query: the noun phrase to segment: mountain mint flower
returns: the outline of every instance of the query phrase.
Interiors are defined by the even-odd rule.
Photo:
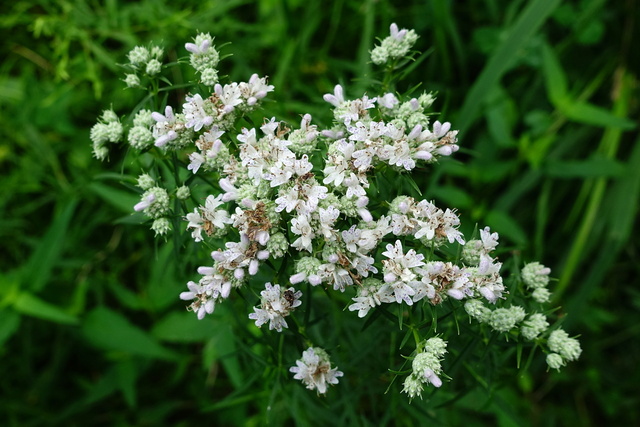
[[[545,303],[549,301],[550,299],[551,293],[547,288],[541,287],[542,288],[537,288],[533,290],[531,296],[536,302],[541,303]]]
[[[507,332],[512,329],[525,318],[526,314],[523,308],[518,306],[512,306],[508,308],[498,308],[492,311],[491,315],[488,320],[488,322],[492,329],[498,332]]]
[[[442,387],[442,381],[440,378],[442,371],[441,362],[446,351],[447,342],[438,337],[434,337],[427,340],[422,351],[415,356],[412,362],[412,373],[404,380],[404,387],[402,391],[408,394],[411,399],[421,395],[425,384],[430,384],[437,388]]]
[[[371,59],[374,64],[379,65],[387,62],[391,59],[398,59],[406,56],[411,48],[417,40],[418,36],[414,30],[409,30],[405,29],[399,30],[397,25],[394,22],[390,27],[390,36],[384,39],[380,46],[376,46],[371,52]]]
[[[132,66],[137,67],[145,64],[151,59],[151,54],[147,48],[141,46],[137,46],[128,53],[128,57],[129,61]]]
[[[352,304],[347,308],[351,311],[358,311],[358,317],[362,318],[366,316],[371,308],[375,308],[383,303],[391,303],[396,301],[396,299],[392,293],[387,291],[381,290],[383,284],[380,280],[373,278],[366,278],[358,289],[357,296],[353,298],[354,304]]]
[[[546,358],[546,362],[549,367],[549,368],[558,370],[566,364],[562,357],[562,356],[556,353],[549,353]]]
[[[481,323],[485,323],[489,321],[492,311],[483,304],[481,300],[475,299],[470,299],[465,302],[464,306],[465,310],[470,317],[476,320]]]
[[[148,190],[156,185],[154,180],[150,175],[146,174],[143,174],[138,177],[137,182],[137,186],[143,190]]]
[[[170,221],[166,218],[158,218],[153,221],[151,228],[155,233],[157,235],[166,235],[172,229]]]
[[[578,359],[582,351],[578,340],[574,338],[570,338],[566,332],[560,328],[550,333],[548,340],[548,345],[550,350],[561,355],[564,360],[570,361],[574,361]]]
[[[275,329],[279,332],[288,327],[285,317],[288,316],[293,309],[301,305],[300,297],[302,296],[302,291],[296,291],[293,287],[286,289],[281,289],[280,285],[271,285],[271,283],[266,283],[265,288],[261,293],[261,303],[260,308],[254,307],[254,313],[249,314],[250,319],[255,320],[255,324],[259,327],[269,321],[269,330]]]
[[[502,267],[512,265],[495,254],[500,236],[485,226],[473,240],[467,240],[461,230],[461,220],[454,207],[439,206],[433,201],[417,196],[420,190],[405,192],[415,170],[425,174],[430,164],[459,150],[458,133],[450,122],[433,117],[434,94],[366,93],[350,99],[340,84],[323,97],[334,118],[323,130],[308,113],[300,110],[300,122],[287,123],[270,116],[253,128],[256,117],[252,114],[274,88],[265,77],[253,74],[245,81],[219,81],[219,53],[210,34],[201,33],[184,46],[198,78],[189,83],[192,92],[175,107],[163,104],[181,85],[171,84],[161,72],[180,63],[162,64],[163,50],[156,46],[135,48],[129,54],[125,82],[128,86],[153,88],[152,93],[141,101],[130,125],[131,114],[118,116],[112,109],[104,111],[90,133],[95,157],[105,159],[109,154],[109,144],[119,142],[126,131],[127,153],[140,158],[125,163],[145,167],[136,183],[143,193],[134,209],[150,218],[151,227],[157,235],[167,235],[180,218],[186,221],[181,232],[173,229],[179,242],[186,228],[197,245],[182,245],[211,253],[211,264],[198,268],[199,282],[190,281],[180,296],[199,319],[214,312],[215,305],[232,296],[232,291],[261,284],[260,302],[248,316],[259,327],[265,325],[279,332],[288,327],[286,317],[301,304],[302,291],[265,281],[267,276],[288,278],[291,285],[307,282],[309,291],[329,293],[323,304],[351,302],[346,307],[363,319],[375,308],[373,328],[391,314],[397,313],[401,328],[415,331],[415,349],[410,358],[412,371],[404,380],[403,391],[412,399],[421,395],[425,385],[443,386],[442,364],[448,342],[436,336],[422,342],[434,315],[445,320],[438,323],[438,331],[453,336],[456,332],[446,329],[460,313],[488,326],[470,325],[470,329],[483,339],[492,331],[514,333],[520,346],[528,340],[545,351],[549,367],[556,369],[581,356],[580,344],[560,329],[547,334],[549,323],[542,313],[529,313],[519,306],[503,307],[509,288],[518,302],[523,287],[511,286],[511,274],[503,278]],[[332,366],[324,349],[309,347],[290,371],[308,388],[322,394],[344,374]],[[371,51],[372,62],[385,65],[393,81],[398,69],[411,59],[411,50],[418,37],[414,31],[390,25],[390,35]],[[549,269],[538,263],[529,263],[521,271],[522,282],[538,311],[552,312],[538,305],[549,301]],[[307,308],[313,322],[326,317],[315,306]],[[307,324],[291,332],[308,341]],[[330,293],[338,291],[346,294],[335,299]]]
[[[169,201],[170,203],[169,195],[165,189],[156,186],[149,189],[143,194],[139,203],[134,206],[134,211],[143,211],[148,216],[155,219],[162,217],[168,214],[170,210]]]
[[[548,328],[549,324],[546,320],[546,317],[542,314],[538,313],[534,313],[527,318],[523,323],[521,327],[521,333],[524,338],[529,341],[536,339],[542,333]]]
[[[521,275],[523,281],[528,288],[533,289],[541,288],[547,286],[549,282],[550,269],[537,262],[533,262],[525,265],[522,270]]]
[[[106,146],[107,142],[115,143],[121,140],[123,133],[123,127],[118,117],[113,110],[104,110],[98,123],[91,128],[90,134],[90,138],[93,144],[93,152],[95,157],[100,160],[104,160],[108,154],[108,149]]]
[[[343,376],[343,372],[337,370],[337,368],[331,368],[331,366],[328,354],[322,349],[317,347],[313,348],[311,347],[303,352],[302,358],[297,361],[295,366],[290,368],[290,372],[294,373],[294,379],[301,380],[308,390],[312,390],[316,389],[319,394],[325,394],[327,390],[327,385],[334,384],[338,384],[338,378]]]

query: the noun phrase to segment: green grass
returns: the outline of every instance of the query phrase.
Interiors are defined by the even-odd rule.
[[[147,0],[142,2],[18,1],[0,6],[0,26],[4,35],[0,68],[0,168],[2,175],[0,209],[0,339],[0,421],[7,426],[72,425],[190,425],[200,422],[223,425],[324,425],[416,425],[428,421],[438,425],[628,425],[640,418],[636,361],[640,358],[639,311],[638,198],[640,194],[640,138],[638,134],[638,59],[633,50],[638,42],[637,2],[485,0],[467,3],[442,1],[209,1],[199,2]],[[350,96],[358,96],[372,75],[368,57],[374,37],[386,34],[391,21],[421,34],[417,48],[431,53],[412,70],[406,81],[440,93],[435,104],[460,133],[461,151],[415,181],[424,194],[444,206],[457,207],[471,234],[476,222],[500,232],[505,255],[514,254],[523,262],[538,260],[551,267],[566,329],[581,334],[582,358],[559,373],[549,373],[539,357],[525,370],[516,368],[516,352],[482,356],[487,344],[470,338],[456,355],[460,361],[446,370],[456,380],[410,405],[395,385],[384,395],[393,375],[351,376],[321,400],[290,379],[290,360],[280,360],[265,344],[278,348],[277,338],[261,330],[239,341],[233,328],[245,326],[243,297],[252,304],[254,297],[247,292],[203,322],[196,322],[177,297],[201,260],[179,263],[175,254],[191,249],[173,242],[154,243],[152,234],[130,210],[137,199],[130,190],[132,167],[125,151],[115,151],[108,165],[91,158],[89,130],[102,108],[131,109],[135,98],[119,79],[126,52],[137,44],[160,43],[172,60],[184,54],[181,46],[199,31],[210,32],[231,56],[222,63],[222,73],[240,81],[255,72],[268,76],[276,88],[268,113],[294,123],[307,111],[324,126],[330,122],[321,96],[341,82]],[[339,347],[338,334],[345,334],[350,348],[362,348],[361,354],[337,354],[337,366],[402,366],[397,354],[406,330],[372,341],[370,335],[350,332],[349,326],[336,323],[333,329],[314,329]],[[504,345],[496,336],[492,345]]]

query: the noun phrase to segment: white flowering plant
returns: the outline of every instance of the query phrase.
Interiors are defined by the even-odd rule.
[[[189,56],[173,64],[162,64],[163,49],[156,47],[137,47],[128,55],[126,85],[145,94],[137,108],[125,118],[107,109],[90,132],[95,158],[108,160],[111,146],[124,139],[140,172],[136,182],[141,200],[131,209],[144,215],[157,236],[177,242],[186,261],[202,263],[179,297],[199,320],[234,300],[242,312],[237,325],[253,344],[261,333],[280,367],[290,366],[288,376],[321,395],[356,374],[378,376],[386,388],[406,393],[410,400],[423,396],[425,388],[443,388],[456,379],[452,368],[470,342],[485,342],[487,350],[517,352],[513,364],[520,364],[524,348],[530,350],[529,365],[538,348],[545,354],[548,367],[557,369],[581,356],[580,344],[556,324],[549,324],[557,315],[550,307],[550,270],[536,261],[521,266],[519,258],[510,261],[511,275],[504,274],[498,233],[487,227],[463,227],[456,207],[436,205],[419,185],[441,159],[452,156],[459,150],[459,136],[454,126],[434,113],[435,93],[401,94],[396,88],[406,68],[421,55],[413,49],[419,35],[392,23],[389,35],[371,50],[371,63],[381,67],[381,79],[372,81],[371,91],[352,98],[341,84],[323,97],[330,115],[324,126],[303,110],[295,124],[265,114],[265,99],[277,96],[277,88],[256,73],[243,82],[222,83],[218,67],[221,56],[210,34],[199,34],[184,47]],[[350,325],[358,325],[371,341],[392,346],[390,363],[374,372],[356,372],[333,364],[333,360],[361,359]],[[179,108],[168,104],[166,93],[185,88],[171,84],[165,69],[189,63],[197,76]],[[266,117],[257,126],[255,117]]]

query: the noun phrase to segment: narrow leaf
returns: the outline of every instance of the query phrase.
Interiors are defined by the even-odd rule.
[[[56,306],[42,300],[28,292],[22,292],[13,303],[15,310],[23,314],[24,314],[62,324],[78,324],[78,319],[74,316],[70,315]]]
[[[140,201],[138,197],[126,191],[116,189],[106,185],[95,182],[89,185],[89,189],[108,203],[124,212],[133,213],[133,207]]]
[[[560,105],[564,103],[568,96],[568,86],[566,76],[554,52],[549,46],[545,44],[542,49],[543,65],[543,69],[547,94],[549,98],[557,109]]]
[[[125,317],[120,314],[103,307],[100,307],[93,310],[86,318],[83,327],[83,332],[88,341],[98,348],[105,350],[119,351],[132,354],[154,358],[167,359],[171,359],[175,358],[175,354],[159,345],[156,340],[139,328],[131,324]]]
[[[516,52],[523,48],[528,41],[556,8],[560,4],[560,0],[533,0],[527,4],[526,8],[520,13],[517,20],[508,32],[489,60],[470,90],[461,109],[456,122],[461,134],[465,132],[477,118],[478,111],[483,105],[486,98],[500,80],[507,70],[511,68]]]
[[[0,309],[0,347],[17,331],[20,324],[21,317],[19,313],[14,310],[8,308]]]
[[[65,237],[74,212],[77,204],[77,200],[72,200],[63,206],[59,206],[59,210],[49,228],[43,237],[36,246],[35,250],[25,265],[24,264],[22,283],[35,292],[39,291],[45,286],[51,275],[52,269],[60,257],[65,244]]]

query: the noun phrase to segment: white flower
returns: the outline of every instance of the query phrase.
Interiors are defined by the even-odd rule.
[[[257,74],[253,74],[247,83],[240,83],[239,89],[243,97],[246,99],[247,105],[251,106],[255,105],[258,101],[266,96],[268,92],[272,92],[274,89],[274,85],[267,85],[266,78],[260,78]]]
[[[411,285],[416,281],[417,275],[415,269],[424,265],[424,256],[416,253],[412,248],[405,255],[400,240],[396,240],[395,245],[387,244],[386,251],[381,254],[390,259],[383,261],[383,269],[385,286],[393,290],[397,303],[403,301],[409,305],[413,304],[412,297],[416,292]]]
[[[308,217],[304,215],[299,215],[295,218],[291,220],[291,231],[295,234],[300,236],[290,245],[300,251],[305,250],[312,253],[312,246],[311,244],[312,240],[315,236],[313,229],[309,223]]]
[[[187,285],[189,291],[180,293],[180,299],[185,300],[194,300],[189,307],[189,310],[196,312],[198,319],[203,319],[206,314],[210,314],[214,311],[215,305],[215,298],[212,298],[211,288],[189,281]]]
[[[358,288],[358,292],[357,296],[353,298],[354,304],[352,304],[347,308],[351,311],[358,310],[358,317],[362,318],[366,316],[370,309],[380,305],[383,303],[390,303],[395,301],[395,297],[392,295],[381,290],[383,283],[376,279],[366,279],[362,286]]]
[[[480,234],[483,247],[486,252],[490,252],[496,248],[498,244],[499,235],[495,232],[492,234],[489,227],[484,227],[486,228],[480,230]]]
[[[306,388],[312,390],[316,389],[319,394],[326,394],[327,384],[338,384],[338,378],[343,376],[343,372],[337,370],[337,368],[331,368],[330,360],[327,353],[323,349],[310,347],[302,353],[302,359],[296,361],[296,366],[290,368],[290,372],[295,373],[294,378],[302,381]]]
[[[152,112],[152,117],[156,122],[156,123],[153,129],[153,136],[155,139],[154,145],[158,147],[164,147],[170,140],[175,140],[178,136],[177,132],[175,131],[176,119],[171,106],[166,106],[164,115],[157,112]]]
[[[302,291],[296,291],[293,287],[286,289],[281,289],[280,285],[273,285],[267,282],[264,289],[261,293],[261,303],[260,308],[254,307],[254,313],[249,314],[250,319],[255,320],[255,324],[259,327],[268,321],[270,330],[276,329],[279,332],[288,327],[287,323],[284,317],[288,316],[293,309],[301,305],[300,297],[302,296]]]
[[[192,97],[186,97],[187,102],[183,106],[183,111],[185,115],[186,122],[185,126],[188,128],[193,128],[194,131],[200,131],[205,126],[210,126],[213,121],[213,117],[209,115],[205,112],[204,105],[205,102],[202,98],[200,94],[196,94]]]
[[[327,94],[323,95],[323,99],[327,102],[332,104],[332,105],[336,107],[340,107],[345,101],[343,91],[343,89],[341,85],[336,85],[334,89],[334,93],[332,94]]]
[[[386,93],[383,97],[379,97],[378,100],[378,105],[389,109],[393,109],[397,104],[398,106],[399,101],[396,96],[392,93]]]
[[[192,170],[193,173],[196,174],[201,166],[205,161],[205,159],[200,153],[194,152],[188,155],[190,162],[190,163],[187,168],[188,170]]]
[[[332,206],[329,206],[327,209],[319,208],[318,213],[319,218],[320,222],[320,227],[319,231],[327,241],[332,241],[336,239],[336,235],[337,233],[333,226],[340,214],[339,210]]]

